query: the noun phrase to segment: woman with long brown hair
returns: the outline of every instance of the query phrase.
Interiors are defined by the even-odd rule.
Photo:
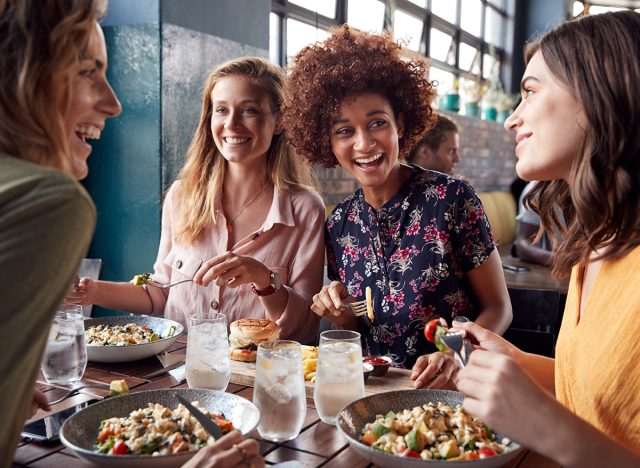
[[[505,128],[515,133],[518,176],[539,181],[526,198],[541,219],[543,229],[558,245],[552,264],[554,275],[572,274],[555,359],[525,353],[476,324],[455,324],[477,339],[480,348],[472,353],[467,367],[458,374],[457,387],[466,395],[464,407],[501,433],[567,467],[640,467],[640,347],[637,340],[640,335],[640,220],[640,95],[637,89],[640,78],[640,14],[630,11],[582,17],[562,25],[525,47],[527,68],[521,82],[522,102],[505,123]]]
[[[170,289],[82,279],[79,291],[70,293],[68,300],[84,304],[92,303],[129,312],[161,314],[184,324],[191,311],[210,308],[225,313],[229,323],[240,318],[268,318],[278,323],[281,337],[296,339],[304,343],[314,341],[319,321],[309,310],[312,297],[322,286],[324,204],[314,189],[310,167],[295,156],[287,144],[279,119],[279,113],[283,98],[284,71],[262,58],[244,57],[220,65],[210,75],[205,85],[200,120],[177,182],[170,188],[164,203],[160,246],[152,278],[163,284],[193,278],[193,283],[183,283]]]
[[[98,20],[106,10],[106,1],[36,0],[1,0],[0,5],[0,292],[2,312],[0,320],[0,341],[3,345],[0,361],[0,412],[4,422],[0,427],[0,466],[9,465],[28,408],[34,380],[44,348],[51,321],[88,247],[95,224],[95,208],[88,195],[76,181],[87,175],[86,161],[92,150],[86,139],[98,139],[107,119],[120,113],[120,105],[106,79],[107,60],[104,39]],[[35,404],[46,407],[46,398],[36,393]]]

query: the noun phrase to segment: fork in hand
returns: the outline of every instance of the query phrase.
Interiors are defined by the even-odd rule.
[[[367,314],[367,309],[366,300],[361,300],[363,301],[357,301],[349,304],[345,304],[340,308],[345,309],[351,308],[351,309],[356,317],[362,316]]]
[[[170,288],[176,285],[184,283],[193,281],[193,279],[187,279],[168,284],[164,284],[156,282],[155,280],[149,279],[147,282],[147,284],[151,285],[158,288]]]
[[[439,340],[449,348],[454,351],[457,360],[461,367],[465,367],[472,349],[471,344],[467,338],[465,338],[461,332],[451,332],[440,336]]]

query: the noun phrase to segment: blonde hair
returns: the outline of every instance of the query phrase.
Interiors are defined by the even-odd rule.
[[[284,74],[282,69],[262,58],[254,57],[242,57],[224,63],[211,72],[204,87],[200,119],[192,141],[186,155],[186,162],[178,177],[181,181],[181,186],[176,195],[180,210],[180,215],[176,229],[175,240],[179,242],[192,243],[215,219],[214,201],[221,195],[225,171],[227,163],[215,145],[210,126],[212,111],[211,93],[217,82],[223,78],[236,75],[250,78],[258,86],[264,89],[268,95],[273,113],[279,113],[284,98],[283,94]],[[280,191],[307,189],[315,190],[315,182],[310,166],[297,156],[287,143],[284,130],[278,135],[274,135],[267,154],[267,173],[272,184]]]
[[[106,11],[107,0],[0,0],[0,123],[0,149],[10,155],[42,165],[70,171],[68,136],[65,127],[66,116],[69,111],[73,75],[98,21]]]

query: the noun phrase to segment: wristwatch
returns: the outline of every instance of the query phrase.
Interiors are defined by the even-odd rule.
[[[253,283],[252,286],[252,290],[259,296],[267,296],[272,294],[280,290],[282,286],[282,283],[278,273],[271,271],[270,274],[270,285],[263,289],[257,289]]]

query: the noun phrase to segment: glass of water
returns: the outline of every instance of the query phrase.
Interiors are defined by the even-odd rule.
[[[67,385],[78,382],[83,376],[87,363],[87,356],[84,331],[82,307],[74,304],[63,304],[58,309],[51,325],[45,350],[41,363],[41,369],[47,382],[53,384]]]
[[[364,396],[364,381],[362,373],[362,352],[360,336],[358,332],[343,330],[329,330],[321,333],[320,338],[316,380],[314,387],[314,402],[319,415],[323,422],[334,425],[338,414],[343,407]]]
[[[259,344],[257,353],[256,372],[253,402],[260,409],[261,417],[258,432],[262,438],[274,442],[281,442],[291,440],[299,434],[304,422],[306,414],[306,397],[300,344],[293,341],[278,340]]]
[[[229,346],[227,327],[225,315],[207,310],[206,314],[197,314],[189,317],[189,324],[186,357],[186,378],[189,388],[199,388],[219,390],[225,391],[230,379],[230,369]]]

